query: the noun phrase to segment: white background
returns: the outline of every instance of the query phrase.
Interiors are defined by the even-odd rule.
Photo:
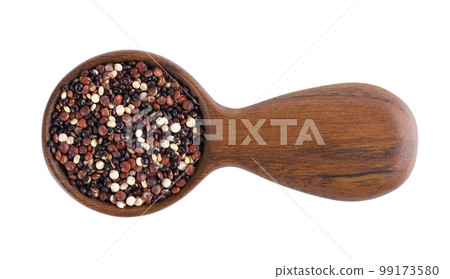
[[[210,1],[114,1],[98,0],[98,4],[116,21],[118,26],[92,1],[3,1],[0,10],[1,34],[1,185],[0,278],[140,278],[274,278],[276,266],[362,266],[376,270],[378,265],[440,265],[440,278],[449,278],[450,240],[449,125],[450,7],[447,1],[359,1],[349,10],[354,1],[228,1],[217,5]],[[113,50],[141,48],[162,55],[174,61],[192,74],[219,103],[232,107],[242,107],[289,92],[327,84],[346,82],[365,82],[382,86],[402,98],[414,112],[419,130],[419,153],[414,171],[405,184],[390,194],[370,201],[349,203],[323,199],[287,189],[283,192],[278,185],[236,168],[221,169],[211,174],[187,197],[161,212],[140,218],[120,218],[103,215],[78,204],[59,187],[48,171],[42,155],[40,134],[42,116],[49,94],[64,75],[81,62],[95,55]],[[286,193],[301,206],[296,205]]]

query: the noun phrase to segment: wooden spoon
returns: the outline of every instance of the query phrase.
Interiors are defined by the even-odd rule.
[[[114,216],[136,216],[156,212],[174,203],[186,195],[204,178],[215,169],[227,166],[236,166],[287,187],[307,193],[331,199],[351,201],[370,199],[388,193],[402,184],[408,177],[414,165],[417,151],[417,129],[413,115],[405,103],[393,94],[379,87],[367,84],[353,83],[331,85],[289,93],[245,108],[231,109],[217,104],[191,75],[173,62],[158,55],[142,51],[124,50],[99,55],[84,62],[68,73],[55,88],[49,99],[44,115],[42,130],[42,145],[45,159],[51,173],[62,188],[76,200],[94,210]],[[206,140],[202,147],[202,157],[197,163],[197,171],[180,192],[154,204],[120,209],[113,205],[81,194],[78,189],[70,184],[64,170],[54,158],[47,145],[50,138],[51,115],[59,95],[61,86],[78,77],[83,69],[90,69],[101,63],[131,61],[143,61],[150,66],[160,66],[191,90],[191,94],[198,97],[203,118],[222,121],[223,129],[210,125],[205,126],[205,134],[210,135],[223,133],[222,140]],[[236,183],[236,179],[229,182]]]

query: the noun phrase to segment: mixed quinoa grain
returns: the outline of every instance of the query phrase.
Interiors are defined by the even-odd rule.
[[[63,86],[52,115],[51,138],[48,145],[55,158],[65,169],[71,184],[83,194],[115,205],[120,208],[150,204],[174,194],[179,193],[196,170],[196,163],[201,157],[202,130],[196,124],[201,117],[198,103],[189,93],[189,88],[185,87],[159,67],[149,68],[144,62],[131,62],[102,64],[92,69],[82,71],[80,77]]]

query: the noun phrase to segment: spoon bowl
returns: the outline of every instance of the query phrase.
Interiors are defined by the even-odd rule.
[[[53,177],[66,192],[80,203],[96,211],[115,216],[138,216],[153,213],[169,206],[185,196],[212,171],[220,167],[233,166],[242,168],[281,185],[310,194],[332,199],[351,201],[364,200],[377,197],[395,189],[407,179],[414,165],[417,151],[417,130],[414,118],[406,104],[393,94],[377,86],[358,83],[336,84],[289,93],[245,108],[235,109],[226,108],[215,102],[193,77],[179,66],[164,57],[144,51],[124,50],[99,55],[83,62],[67,74],[56,86],[50,97],[44,113],[42,129],[42,147],[46,163]],[[197,163],[197,170],[180,192],[150,205],[134,206],[121,209],[111,204],[82,194],[76,187],[71,185],[64,169],[54,158],[47,145],[50,139],[51,115],[57,101],[62,86],[79,77],[82,70],[92,68],[99,64],[121,62],[125,61],[142,61],[151,67],[159,66],[190,89],[190,94],[198,98],[202,118],[214,120],[215,125],[204,125],[206,139],[202,145],[202,157]]]

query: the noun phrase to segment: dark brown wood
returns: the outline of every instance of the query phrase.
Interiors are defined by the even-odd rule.
[[[241,109],[230,109],[217,104],[199,84],[196,80],[180,67],[169,60],[158,55],[140,51],[129,50],[107,53],[90,59],[76,67],[61,80],[51,95],[44,114],[42,133],[42,143],[44,155],[50,171],[61,187],[75,199],[90,208],[106,214],[117,216],[135,216],[152,213],[167,207],[185,196],[204,178],[214,170],[226,166],[237,166],[287,187],[307,193],[327,198],[351,201],[370,199],[392,191],[403,183],[408,177],[414,165],[417,151],[417,130],[414,118],[406,104],[393,94],[377,86],[355,83],[330,85],[291,93]],[[81,70],[91,68],[100,63],[128,61],[141,60],[152,66],[159,65],[191,89],[191,93],[198,97],[203,117],[207,119],[221,119],[223,123],[223,140],[206,140],[203,149],[203,156],[199,162],[197,171],[181,192],[151,206],[131,207],[120,209],[108,203],[86,197],[70,184],[61,166],[53,157],[46,144],[50,137],[49,130],[50,116],[60,92],[62,85],[79,76]],[[319,145],[310,128],[306,131],[312,140],[299,145],[295,144],[306,119],[312,119],[325,144]],[[287,126],[286,145],[280,145],[280,125],[271,125],[270,119],[290,119],[298,124]],[[258,131],[265,145],[258,144],[241,119],[255,125],[259,119],[266,119]],[[230,121],[236,123],[236,134],[230,138],[229,127]],[[205,126],[206,134],[215,134],[216,130],[212,125]],[[248,135],[251,141],[243,142]]]

